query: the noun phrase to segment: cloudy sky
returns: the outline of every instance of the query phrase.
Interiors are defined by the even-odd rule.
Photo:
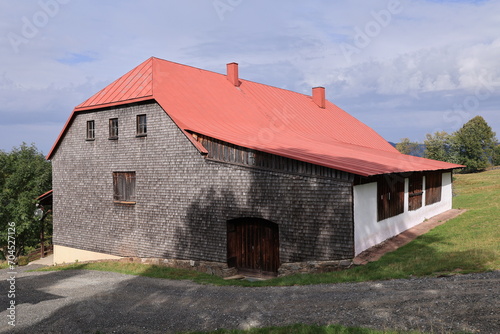
[[[151,56],[223,73],[227,62],[238,61],[242,78],[308,94],[313,86],[325,86],[328,99],[373,128],[389,141],[398,141],[403,137],[422,142],[426,134],[441,130],[453,132],[472,117],[480,114],[500,136],[500,1],[423,0],[419,1],[395,0],[312,1],[284,0],[271,1],[257,0],[152,0],[134,1],[60,0],[16,1],[0,0],[0,150],[9,150],[23,142],[34,143],[44,154],[48,152],[74,107]]]

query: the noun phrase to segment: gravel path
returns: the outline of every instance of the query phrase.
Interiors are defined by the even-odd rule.
[[[500,281],[500,272],[454,276],[450,277],[323,285],[257,288],[203,286],[185,281],[174,281],[132,276],[114,273],[79,270],[55,272],[26,272],[18,271],[15,279],[16,327],[8,325],[8,308],[10,300],[7,295],[10,286],[8,270],[0,270],[0,310],[0,333],[94,333],[98,330],[105,333],[171,333],[190,330],[213,330],[219,328],[247,328],[257,326],[282,325],[298,323],[338,324],[386,329],[409,329],[431,331],[438,333],[466,331],[476,333],[500,333],[499,297]]]

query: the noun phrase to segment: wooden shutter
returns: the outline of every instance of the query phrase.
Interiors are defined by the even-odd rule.
[[[422,206],[423,188],[423,175],[420,173],[413,173],[409,178],[409,199],[408,208],[411,212],[411,210],[416,210]]]
[[[377,183],[378,203],[378,221],[386,219],[390,217],[395,216],[404,212],[404,178],[398,175],[384,175],[379,178]]]
[[[135,172],[114,172],[113,175],[114,200],[118,202],[126,202],[135,203],[135,183],[136,177]]]
[[[431,172],[426,174],[426,179],[425,183],[426,193],[426,205],[428,205],[442,201],[441,200],[442,177],[442,172]]]

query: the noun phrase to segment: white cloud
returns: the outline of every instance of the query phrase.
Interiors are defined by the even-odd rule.
[[[421,138],[435,127],[449,128],[469,116],[443,117],[457,105],[469,105],[468,114],[481,113],[500,131],[495,105],[500,99],[500,73],[497,65],[500,54],[500,41],[498,34],[500,3],[496,1],[469,2],[388,0],[366,1],[320,1],[316,2],[247,0],[235,1],[221,0],[170,2],[151,0],[141,2],[126,0],[119,3],[96,1],[65,1],[31,37],[15,48],[9,38],[13,33],[22,36],[26,20],[33,23],[38,13],[44,10],[40,3],[52,3],[59,0],[43,0],[39,2],[0,2],[0,63],[0,113],[3,125],[9,124],[18,134],[27,133],[25,126],[38,134],[44,150],[48,150],[45,139],[58,134],[41,132],[54,130],[48,127],[32,130],[39,122],[56,122],[62,127],[72,108],[109,83],[150,57],[154,56],[219,72],[225,72],[225,63],[235,61],[241,64],[240,74],[245,78],[309,94],[311,86],[326,85],[328,97],[393,141],[403,133],[410,137]],[[1,149],[7,149],[6,133],[2,132]],[[346,55],[345,45],[352,45],[354,53]],[[408,115],[420,119],[414,122],[405,121]],[[386,119],[396,120],[388,128]],[[217,7],[220,2],[228,6]]]

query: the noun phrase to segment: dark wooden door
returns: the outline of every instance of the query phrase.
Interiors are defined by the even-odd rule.
[[[278,225],[266,220],[257,218],[242,218],[233,220],[227,222],[227,237],[228,267],[235,267],[241,272],[246,272],[254,274],[273,275],[277,273],[279,266],[279,234]]]

